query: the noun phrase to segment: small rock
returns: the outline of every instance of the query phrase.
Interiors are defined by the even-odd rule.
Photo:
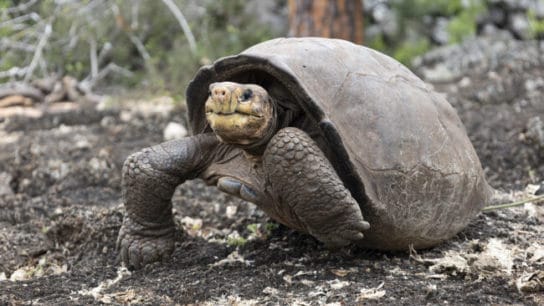
[[[226,213],[227,218],[232,219],[236,214],[237,210],[237,206],[231,205],[230,205],[226,207]]]
[[[133,116],[131,112],[127,110],[122,110],[124,111],[121,111],[119,116],[121,121],[126,123],[132,120]]]
[[[468,77],[463,77],[459,82],[459,84],[458,82],[459,87],[467,87],[471,85],[471,83],[472,83],[470,78]]]
[[[477,260],[473,263],[473,267],[478,271],[482,272],[497,273],[505,273],[509,275],[512,273],[512,269],[514,264],[514,252],[515,250],[511,247],[503,243],[503,241],[495,238],[490,239],[485,248],[485,251],[478,255]]]
[[[430,266],[429,270],[434,273],[443,273],[455,276],[460,274],[463,275],[469,272],[469,266],[466,259],[458,254],[452,252],[447,254],[442,258],[437,259],[433,260],[435,265]]]
[[[138,103],[134,106],[133,111],[142,115],[146,117],[153,115],[157,115],[162,117],[166,117],[171,114],[175,106],[175,102],[173,98],[168,96],[161,96],[153,98],[149,103]]]
[[[328,282],[332,290],[338,290],[350,285],[350,282],[348,281],[341,281],[337,279],[333,280]]]
[[[494,0],[490,2],[494,2],[501,3],[506,7],[507,10],[524,10],[528,9],[532,1],[533,0]]]
[[[10,186],[10,181],[11,183],[12,178],[11,174],[7,172],[1,172],[0,175],[0,196],[3,195],[13,195],[13,191]]]
[[[113,116],[104,116],[100,122],[100,125],[103,127],[111,126],[114,125],[116,120],[115,119]]]
[[[425,80],[429,82],[434,82],[438,83],[443,82],[451,82],[458,76],[453,72],[444,64],[437,64],[437,65],[431,68],[425,68],[422,72]]]
[[[272,295],[274,296],[278,294],[279,292],[279,290],[275,288],[269,287],[265,287],[267,288],[264,288],[262,292],[265,294]]]
[[[534,4],[533,10],[535,13],[536,17],[540,19],[544,19],[544,1],[538,0]]]
[[[384,3],[379,3],[375,5],[372,12],[372,16],[375,21],[379,23],[385,20],[386,19],[388,14],[390,14],[390,10],[388,6]]]
[[[188,133],[186,128],[181,124],[174,122],[169,122],[165,129],[164,128],[163,136],[164,140],[169,141],[167,140],[172,140],[181,138],[186,137]]]
[[[449,39],[449,32],[448,28],[449,24],[449,20],[447,18],[443,17],[439,17],[435,19],[435,24],[432,31],[431,35],[432,39],[440,45],[444,45],[448,43]]]
[[[516,282],[516,286],[519,291],[523,293],[530,293],[542,291],[544,290],[544,271],[537,272],[527,274],[525,272]]]
[[[28,269],[27,267],[23,267],[16,270],[11,274],[10,279],[12,281],[21,281],[30,279],[32,274]]]
[[[363,289],[360,290],[360,293],[356,300],[359,302],[363,302],[369,300],[377,300],[385,296],[386,292],[385,290],[382,290],[384,284],[383,282],[375,288]]]
[[[517,13],[512,15],[511,15],[509,19],[509,27],[514,34],[523,39],[529,39],[531,35],[531,26],[527,17],[526,13]]]
[[[529,260],[529,261],[533,263],[537,263],[541,262],[544,263],[544,245],[536,244],[528,248],[527,251],[528,252],[532,253],[532,255]]]
[[[481,30],[479,34],[482,36],[495,37],[500,35],[507,36],[511,36],[510,32],[501,29],[496,26],[497,25],[487,23],[483,25]]]
[[[540,118],[540,117],[536,116],[528,120],[526,127],[527,131],[525,134],[525,138],[529,139],[534,142],[540,147],[544,147],[544,124]]]
[[[534,95],[539,94],[541,93],[541,89],[544,89],[544,78],[537,78],[535,79],[527,79],[525,82],[524,86],[529,95]]]
[[[506,14],[505,10],[499,7],[493,7],[489,10],[488,15],[488,21],[492,22],[495,25],[504,25],[506,21]]]
[[[536,190],[534,194],[537,195],[544,195],[544,180],[540,185],[538,189]]]

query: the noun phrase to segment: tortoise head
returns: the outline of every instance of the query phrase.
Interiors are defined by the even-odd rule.
[[[274,132],[275,126],[275,112],[273,103],[265,89],[255,84],[242,84],[230,82],[212,83],[209,87],[209,96],[205,104],[206,118],[212,129],[222,142],[247,147],[267,142]]]

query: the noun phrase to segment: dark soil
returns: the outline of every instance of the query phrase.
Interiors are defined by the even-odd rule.
[[[173,200],[178,228],[177,247],[170,261],[150,265],[141,270],[129,272],[119,266],[115,244],[122,217],[120,190],[120,169],[127,154],[163,141],[163,129],[171,121],[185,123],[183,108],[163,111],[153,101],[142,105],[133,101],[126,101],[117,107],[100,110],[91,107],[65,113],[51,113],[38,118],[16,117],[4,118],[0,135],[0,305],[121,304],[326,304],[508,304],[517,303],[535,305],[544,303],[544,275],[538,273],[544,269],[544,208],[530,204],[519,208],[482,213],[460,235],[437,247],[426,251],[390,253],[350,248],[331,253],[314,239],[274,223],[253,205],[221,193],[195,180],[179,187]],[[541,94],[544,90],[544,65],[530,65],[522,69],[505,60],[503,64],[493,68],[493,72],[467,70],[465,78],[436,84],[437,89],[446,92],[465,124],[492,185],[505,191],[533,193],[544,179],[544,149],[538,138],[538,119],[544,122],[544,97],[530,92],[524,82],[541,79],[536,88]],[[481,92],[490,86],[504,83],[513,84],[491,102],[483,102]]]

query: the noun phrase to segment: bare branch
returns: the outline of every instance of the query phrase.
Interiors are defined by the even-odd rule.
[[[27,68],[28,67],[22,67],[24,68],[18,67],[13,67],[6,71],[0,71],[0,79],[3,78],[4,78],[20,77],[26,74]]]
[[[177,6],[172,0],[162,0],[164,4],[168,7],[178,21],[188,41],[190,49],[194,56],[196,53],[196,42],[193,34],[184,16],[181,11]]]
[[[132,14],[131,20],[131,24],[130,26],[131,30],[135,30],[139,28],[138,15],[141,1],[133,1],[131,7],[131,16]]]
[[[98,68],[97,51],[96,40],[92,37],[89,42],[90,46],[89,50],[90,54],[91,75],[91,78],[95,78],[98,72]]]
[[[109,63],[109,64],[105,66],[102,70],[97,73],[96,77],[89,79],[87,79],[81,82],[80,85],[83,88],[90,91],[98,81],[102,80],[104,78],[112,72],[120,74],[125,77],[129,78],[134,76],[134,73],[130,71],[129,70],[119,66],[114,63]]]
[[[0,50],[7,50],[12,49],[19,50],[27,52],[32,52],[36,49],[32,45],[24,43],[18,41],[14,41],[8,38],[4,37],[0,39]]]
[[[104,60],[111,50],[112,49],[112,45],[110,42],[106,42],[103,46],[98,55],[98,65],[102,64]]]
[[[14,7],[8,8],[6,10],[7,13],[17,13],[25,11],[37,2],[37,0],[29,0],[28,2],[24,3],[22,3]]]
[[[0,27],[4,27],[13,24],[17,24],[27,22],[25,21],[31,20],[36,22],[40,20],[41,18],[37,13],[33,12],[32,12],[31,13],[13,18],[0,23]]]
[[[35,69],[41,58],[43,49],[45,46],[52,31],[52,28],[51,23],[47,23],[45,27],[44,33],[37,46],[32,60],[29,66],[24,79],[25,82],[28,82],[32,76]]]
[[[44,96],[40,90],[26,83],[15,82],[13,83],[8,83],[0,85],[0,98],[13,95],[20,95],[25,96],[37,101],[42,101],[44,98]]]
[[[147,65],[151,57],[149,53],[147,51],[141,40],[133,34],[130,34],[129,37],[131,41],[135,46]]]

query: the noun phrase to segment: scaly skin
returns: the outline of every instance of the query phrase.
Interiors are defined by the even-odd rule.
[[[364,220],[359,206],[345,187],[330,163],[316,144],[305,132],[296,128],[284,128],[277,132],[268,145],[263,157],[263,168],[267,180],[267,184],[276,203],[277,214],[283,218],[279,221],[293,228],[309,233],[324,243],[327,247],[334,248],[344,246],[364,238],[363,232],[371,226]]]
[[[195,136],[168,142],[144,149],[129,156],[123,165],[123,198],[126,212],[117,242],[122,261],[130,267],[139,268],[148,263],[164,259],[173,251],[175,227],[172,214],[171,199],[176,187],[186,180],[195,178],[215,160],[219,158],[224,149],[214,134],[200,134]]]

